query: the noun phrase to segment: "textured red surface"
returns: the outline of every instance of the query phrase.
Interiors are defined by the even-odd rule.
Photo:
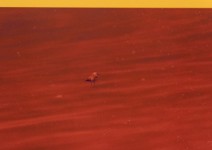
[[[212,145],[212,63],[212,10],[208,9],[114,9],[6,9],[0,8],[0,149],[5,150],[142,150],[212,150]],[[94,88],[83,80],[94,71],[100,72],[100,78]]]

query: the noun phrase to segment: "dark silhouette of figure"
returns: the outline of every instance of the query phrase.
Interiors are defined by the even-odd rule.
[[[92,83],[91,84],[91,86],[95,86],[95,83],[97,79],[99,76],[100,75],[96,72],[94,72],[84,81]]]

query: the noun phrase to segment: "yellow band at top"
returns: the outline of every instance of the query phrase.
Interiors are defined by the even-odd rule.
[[[212,8],[212,0],[1,0],[0,3],[0,7],[52,7],[79,8],[130,8]]]

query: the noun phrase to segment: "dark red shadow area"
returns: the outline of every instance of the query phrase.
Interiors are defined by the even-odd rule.
[[[212,9],[206,9],[20,9],[10,8],[6,9],[0,8],[0,149],[5,150],[212,150],[212,144],[212,43]],[[85,80],[93,71],[99,72],[100,76],[95,86],[91,87]]]

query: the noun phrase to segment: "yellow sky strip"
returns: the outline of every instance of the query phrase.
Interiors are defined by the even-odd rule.
[[[212,0],[0,0],[0,7],[60,7],[77,8],[81,7],[84,8],[91,7],[93,8],[98,7],[103,8],[107,7],[112,8],[212,8]]]

